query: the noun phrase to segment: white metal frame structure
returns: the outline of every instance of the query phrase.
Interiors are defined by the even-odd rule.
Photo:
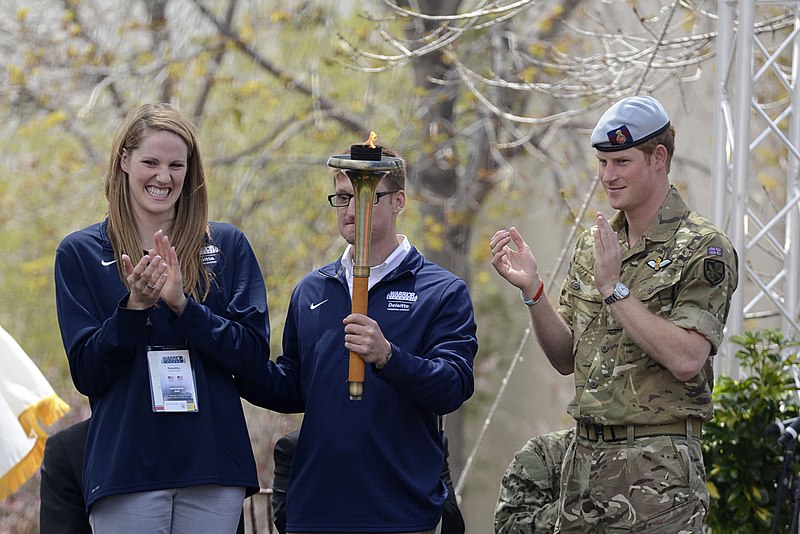
[[[739,287],[733,297],[726,330],[726,342],[715,362],[715,375],[739,376],[738,364],[733,356],[736,350],[729,340],[731,335],[764,328],[781,328],[785,336],[800,339],[800,324],[798,320],[798,299],[800,283],[800,212],[800,107],[800,88],[798,84],[800,51],[800,1],[747,1],[719,0],[712,172],[711,219],[725,230],[739,254]],[[759,10],[771,10],[767,16],[780,9],[793,14],[794,25],[781,31],[758,33],[757,28]],[[763,158],[779,159],[785,174],[782,185],[772,184],[772,191],[767,194],[756,173],[775,163],[765,162]]]

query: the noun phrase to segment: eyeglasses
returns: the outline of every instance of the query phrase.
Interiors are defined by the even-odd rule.
[[[338,193],[336,194],[332,194],[327,196],[328,201],[332,207],[345,207],[349,206],[350,202],[354,197],[354,194],[344,193]],[[382,197],[400,191],[400,188],[395,190],[391,190],[378,192],[375,193],[375,199],[374,204],[378,204]]]

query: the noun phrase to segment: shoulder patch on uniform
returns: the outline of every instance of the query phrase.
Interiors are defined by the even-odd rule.
[[[723,281],[725,277],[725,265],[723,261],[711,258],[706,258],[704,261],[704,270],[703,268],[704,277],[712,286],[717,285]]]
[[[720,258],[723,254],[723,252],[722,247],[714,246],[709,246],[707,250],[708,255],[720,256]]]

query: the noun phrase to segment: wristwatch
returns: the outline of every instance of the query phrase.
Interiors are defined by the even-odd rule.
[[[619,281],[617,281],[614,286],[612,293],[607,297],[603,298],[606,304],[610,304],[619,300],[626,298],[630,295],[630,290],[626,285]]]

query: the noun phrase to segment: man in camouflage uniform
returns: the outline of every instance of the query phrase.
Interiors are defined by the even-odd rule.
[[[560,475],[562,463],[568,446],[574,437],[574,428],[548,433],[530,439],[521,450],[516,453],[503,478],[494,517],[494,526],[496,534],[537,534],[552,533],[557,519],[560,488]]]
[[[591,137],[599,161],[598,174],[612,208],[618,211],[609,219],[597,212],[596,225],[579,237],[556,309],[548,302],[532,251],[514,227],[496,232],[490,242],[495,270],[520,290],[523,301],[527,304],[538,341],[551,364],[562,374],[574,373],[576,394],[567,411],[576,419],[576,437],[566,455],[562,473],[561,504],[556,532],[598,532],[701,533],[708,500],[700,443],[701,423],[712,418],[713,357],[722,341],[731,297],[737,285],[737,256],[730,242],[721,231],[688,207],[667,179],[676,136],[662,105],[652,97],[638,96],[617,101],[600,119]]]

